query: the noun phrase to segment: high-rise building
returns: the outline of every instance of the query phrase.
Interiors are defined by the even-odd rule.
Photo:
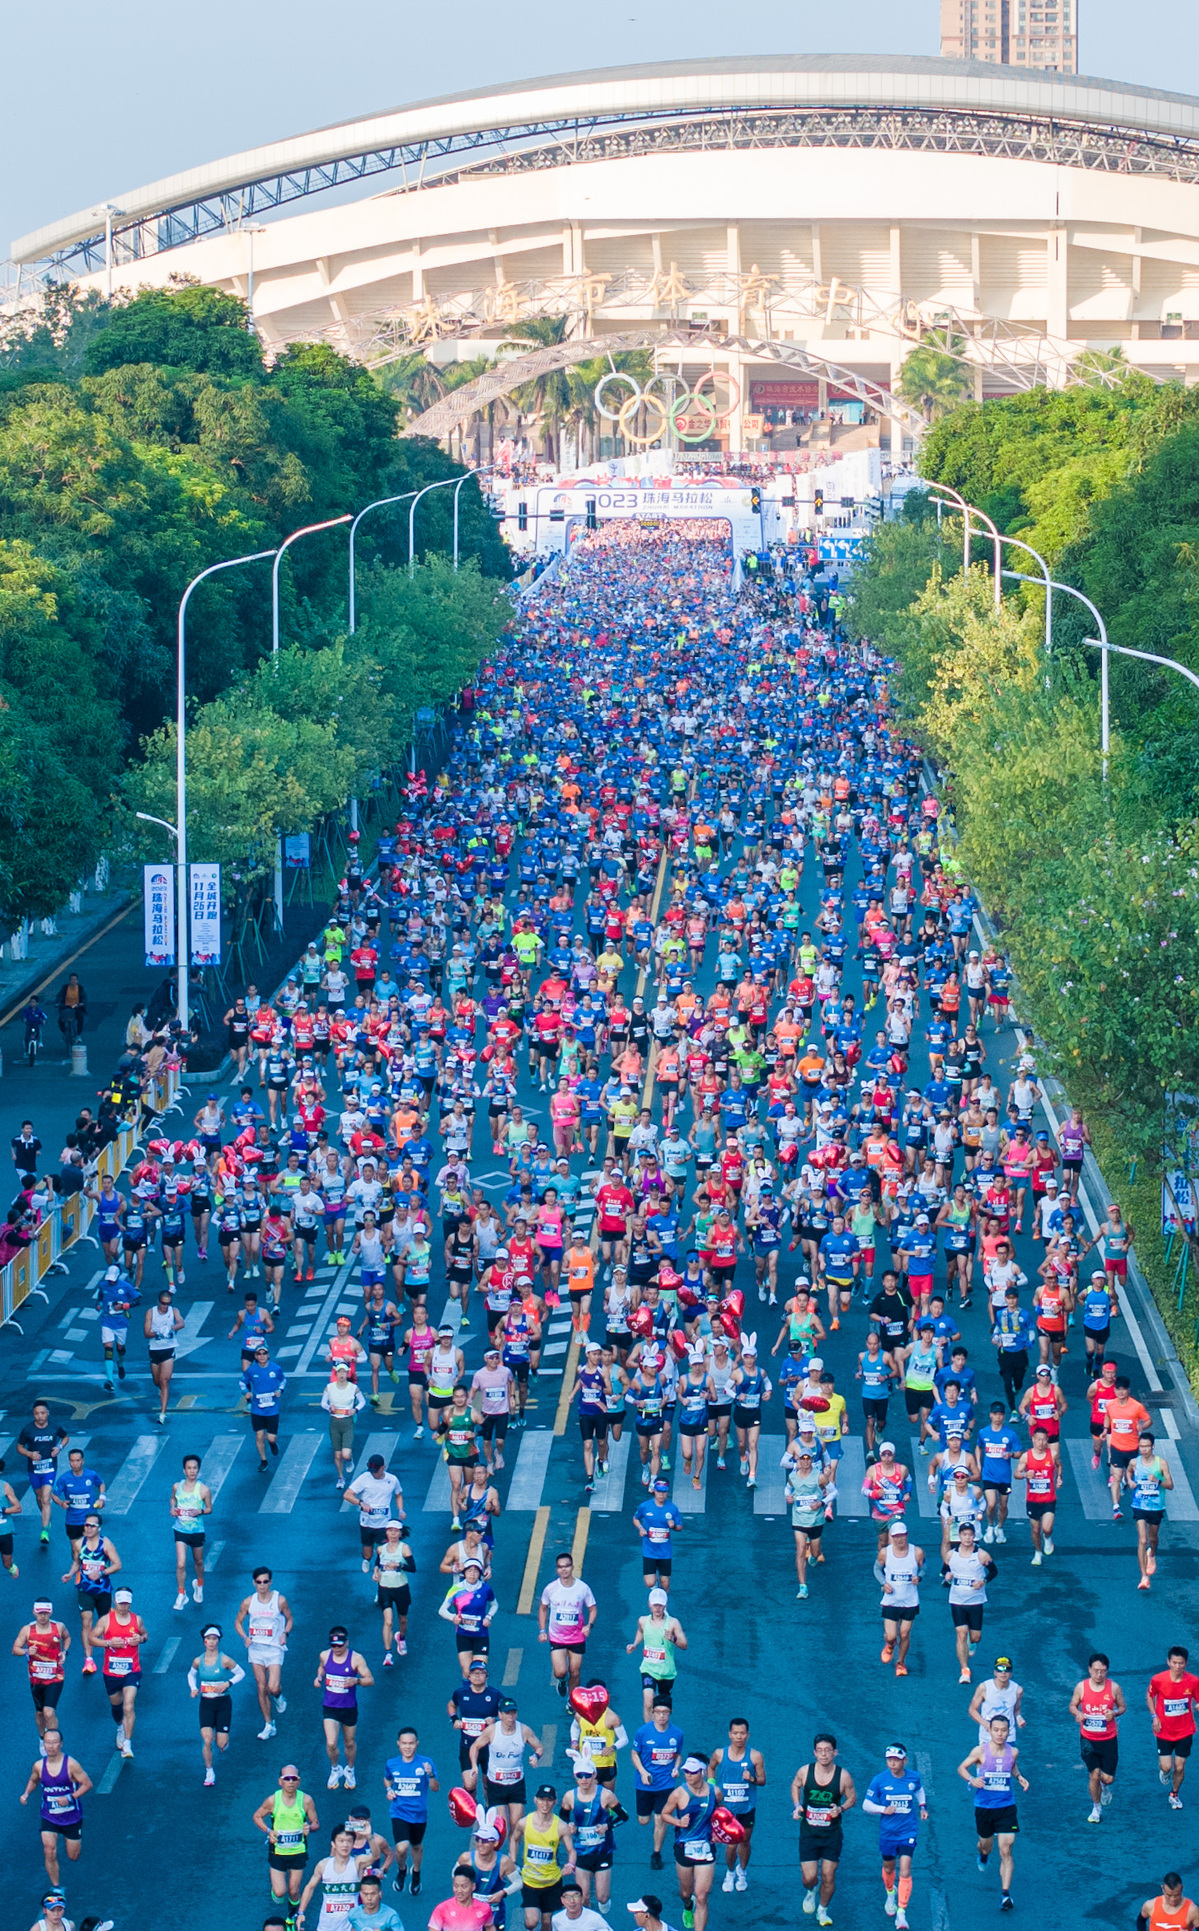
[[[941,57],[1074,74],[1078,72],[1077,14],[1078,0],[941,0]]]

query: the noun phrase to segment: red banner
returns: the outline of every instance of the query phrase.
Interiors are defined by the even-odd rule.
[[[768,407],[815,407],[818,402],[818,381],[778,381],[752,380],[750,386],[750,398],[754,407],[760,409]]]

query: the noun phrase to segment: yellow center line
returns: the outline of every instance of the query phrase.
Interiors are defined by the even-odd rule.
[[[535,1514],[516,1611],[518,1615],[531,1615],[535,1600],[539,1568],[551,1512],[549,1505],[540,1505]]]
[[[569,1415],[569,1397],[577,1372],[581,1349],[580,1337],[574,1333],[568,1352],[554,1422],[554,1435],[559,1438],[564,1435]],[[661,858],[650,913],[650,922],[656,927],[669,865],[669,845],[665,844]],[[653,1088],[653,1050],[642,1099],[642,1107],[651,1105]],[[599,1242],[599,1218],[597,1212],[589,1242],[593,1255],[598,1256]],[[638,975],[635,997],[643,997],[647,980],[646,973],[643,968]],[[607,1150],[611,1150],[611,1135]]]
[[[571,1552],[576,1576],[581,1575],[587,1545],[591,1513],[590,1506],[581,1506],[578,1511]]]

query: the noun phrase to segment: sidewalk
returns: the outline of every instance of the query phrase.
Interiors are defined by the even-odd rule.
[[[162,968],[145,968],[140,899],[123,891],[87,900],[90,916],[61,920],[58,939],[41,939],[37,957],[0,970],[0,988],[6,994],[0,1015],[14,1014],[0,1029],[3,1076],[0,1080],[0,1174],[0,1205],[8,1200],[3,1187],[16,1176],[9,1163],[9,1143],[27,1117],[44,1145],[39,1170],[57,1171],[59,1153],[81,1107],[96,1108],[99,1090],[113,1072],[124,1048],[125,1029],[135,1003],[150,1000],[166,976]],[[308,938],[327,922],[328,905],[288,907],[284,934],[271,946],[255,983],[267,997],[302,953]],[[87,1050],[88,1076],[72,1077],[57,1025],[55,998],[59,988],[71,970],[76,971],[88,995],[88,1018],[82,1041]],[[18,1015],[31,991],[47,981],[37,997],[48,1014],[42,1057],[32,1069],[23,1058],[23,1028]],[[183,1115],[173,1115],[172,1130],[183,1136],[212,1081],[212,1072],[197,1072],[188,1082],[194,1104],[185,1098]],[[217,1033],[223,1040],[223,1008],[214,1014]]]

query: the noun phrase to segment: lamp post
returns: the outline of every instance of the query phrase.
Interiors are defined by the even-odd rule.
[[[279,650],[279,567],[285,551],[303,536],[351,522],[352,514],[346,513],[341,516],[299,528],[286,537],[275,552],[272,573],[272,657],[277,658]],[[274,883],[274,899],[277,930],[283,932],[283,891],[282,832],[277,835]]]
[[[997,558],[1001,556],[1000,545],[1005,544],[1020,548],[1033,558],[1041,569],[1043,586],[1046,594],[1046,608],[1044,646],[1047,659],[1052,655],[1052,601],[1053,583],[1048,564],[1044,558],[1023,540],[999,532],[994,524],[976,506],[968,504],[955,492],[949,492],[962,514],[968,541],[969,516],[976,515],[989,525],[995,541]],[[1001,591],[999,576],[997,572],[995,590],[996,608],[1000,605]],[[941,497],[935,497],[939,514],[943,506],[948,506]],[[933,488],[940,490],[946,487],[937,483]],[[1049,674],[1047,666],[1046,673],[1046,687],[1048,688]]]
[[[186,676],[186,612],[191,595],[201,582],[220,571],[274,556],[275,551],[265,550],[221,561],[209,566],[189,582],[180,601],[177,616],[176,740],[176,825],[142,812],[138,817],[163,826],[175,838],[177,874],[177,922],[176,945],[177,977],[177,1017],[184,1028],[189,1020],[188,978],[190,959],[187,877],[185,680]]]
[[[397,504],[416,494],[412,490],[372,502],[354,516],[351,522],[349,536],[349,555],[348,628],[351,635],[356,632],[356,585],[355,562],[355,538],[358,525],[367,514],[381,507]]]
[[[410,508],[409,523],[409,543],[408,566],[410,573],[414,566],[415,555],[414,522],[416,508],[422,497],[434,490],[455,485],[454,538],[454,567],[457,568],[457,510],[458,492],[466,481],[495,467],[489,464],[485,470],[466,470],[460,478],[449,477],[425,486],[416,492]]]
[[[480,468],[466,471],[456,482],[453,501],[453,541],[452,545],[453,567],[455,574],[459,566],[459,500],[461,488],[470,479],[493,471],[496,465],[492,463]]]
[[[968,574],[970,563],[970,516],[975,516],[986,525],[992,537],[994,548],[994,601],[996,609],[1000,609],[1002,598],[1001,573],[1002,565],[1001,536],[994,521],[976,506],[970,504],[957,492],[946,485],[937,483],[934,488],[943,492],[958,508],[963,518],[963,573]]]
[[[1035,584],[1044,581],[1049,590],[1072,596],[1082,603],[1091,613],[1100,633],[1099,640],[1084,640],[1101,649],[1101,745],[1103,782],[1108,781],[1108,761],[1110,745],[1110,701],[1109,654],[1111,649],[1102,615],[1092,601],[1074,587],[1047,577],[1043,580],[1020,572],[1005,570],[1002,575],[1012,579]],[[1162,659],[1158,661],[1172,665],[1173,660]],[[1144,654],[1130,652],[1126,654]]]

